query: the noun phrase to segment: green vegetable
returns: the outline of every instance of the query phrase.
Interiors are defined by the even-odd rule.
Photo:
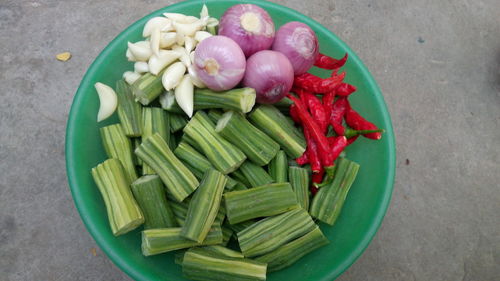
[[[273,182],[273,180],[269,174],[261,167],[249,161],[245,161],[240,167],[240,169],[239,169],[245,177],[249,183],[251,188],[252,187],[259,186],[268,184]]]
[[[284,114],[289,114],[290,107],[293,103],[293,101],[287,97],[285,97],[278,101],[278,102],[273,104],[273,106],[274,106]]]
[[[248,189],[248,187],[242,183],[238,181],[236,181],[236,185],[230,190],[236,191],[237,190],[244,190]]]
[[[188,122],[188,120],[185,116],[180,114],[170,113],[170,129],[172,133],[174,133],[178,131],[183,129]]]
[[[168,143],[169,148],[173,151],[177,148],[177,144],[176,137],[173,135],[171,135],[171,136]]]
[[[122,127],[119,123],[100,128],[101,136],[104,148],[109,158],[114,158],[119,160],[123,166],[128,185],[129,184],[136,180],[137,176],[132,155],[132,145],[130,141],[126,136]]]
[[[123,80],[119,80],[116,84],[116,92],[118,99],[118,105],[117,110],[121,125],[122,126],[126,136],[131,137],[136,137],[141,136],[142,132],[142,126],[141,105],[135,101],[134,96],[128,84]]]
[[[235,224],[244,221],[255,218],[277,215],[299,207],[294,193],[289,183],[276,183],[257,187],[246,190],[228,192],[224,194],[225,201],[228,220],[231,224]]]
[[[227,227],[226,223],[223,223],[221,227],[222,227],[223,240],[222,245],[226,246],[228,243],[233,234],[233,230],[228,226]]]
[[[261,105],[249,114],[249,118],[254,125],[273,139],[280,144],[281,148],[292,158],[297,158],[302,155],[306,147],[306,143],[303,134],[298,129],[288,122],[286,117],[277,109],[270,105]]]
[[[202,249],[212,253],[229,257],[238,258],[244,258],[243,254],[234,250],[221,246],[216,245],[213,245],[209,246],[205,246],[200,249]]]
[[[167,202],[164,187],[160,179],[157,175],[148,175],[140,178],[133,182],[131,186],[132,191],[136,200],[144,214],[145,220],[144,229],[176,227],[177,225],[174,214]]]
[[[225,174],[229,173],[237,169],[246,158],[243,152],[228,142],[215,132],[214,125],[203,111],[198,111],[184,128],[184,133],[188,136],[193,139],[196,144],[200,147],[202,153],[203,153],[216,169]]]
[[[207,236],[203,242],[199,243],[185,238],[180,235],[181,231],[181,228],[170,228],[150,229],[142,231],[142,252],[144,256],[154,255],[171,251],[204,245],[214,245],[222,243],[222,233],[220,225],[214,225],[210,230]]]
[[[250,183],[245,176],[241,171],[242,170],[237,170],[233,172],[232,171],[231,175],[236,181],[240,183],[240,189],[242,184],[245,188],[244,189],[251,187],[251,185]]]
[[[338,217],[348,193],[356,177],[359,168],[358,164],[344,158],[340,158],[336,165],[335,178],[331,184],[320,188],[318,192],[313,199],[310,210],[310,215],[330,225],[333,225]]]
[[[228,223],[227,226],[231,228],[235,233],[235,234],[249,227],[258,221],[254,220],[248,220],[235,224],[230,224]],[[229,221],[225,221],[227,222]]]
[[[255,103],[256,94],[254,88],[241,88],[220,92],[215,92],[209,89],[196,89],[194,93],[194,110],[207,109],[219,109],[232,110],[244,113],[251,111]],[[182,109],[175,103],[170,103],[164,107],[165,110],[176,113],[183,113]]]
[[[135,97],[135,100],[139,102],[143,105],[147,105],[157,98],[164,90],[162,83],[162,77],[164,70],[156,76],[148,72],[143,75],[130,86]]]
[[[192,248],[186,252],[183,259],[182,268],[184,277],[193,280],[205,280],[209,281],[213,280],[222,281],[243,281],[266,280],[266,264],[254,261],[250,259],[228,257],[205,250],[202,248]]]
[[[158,174],[164,183],[169,193],[178,201],[182,201],[194,191],[198,187],[199,183],[198,181],[191,171],[185,167],[179,159],[178,160],[169,148],[167,144],[159,134],[155,133],[154,135],[144,140],[140,146],[135,150],[136,154]]]
[[[141,138],[139,137],[135,137],[137,138],[131,138],[132,151],[135,151],[136,148],[140,146],[141,142]],[[138,158],[135,154],[136,153],[132,153],[132,158],[134,165],[143,167],[142,166],[142,160]]]
[[[303,209],[308,210],[309,208],[309,191],[308,189],[310,180],[308,171],[306,169],[298,167],[289,167],[289,180],[292,187],[295,193],[297,200],[299,204]]]
[[[276,216],[266,218],[257,222],[249,227],[237,233],[240,248],[245,257],[252,257],[262,255],[268,253],[293,240],[313,230],[317,226],[307,212],[301,208],[298,208]]]
[[[207,170],[191,201],[190,202],[184,226],[182,227],[181,236],[202,243],[213,224],[216,216],[218,212],[224,189],[227,180],[223,174],[215,170]]]
[[[179,159],[183,161],[188,168],[193,172],[198,179],[200,179],[206,171],[211,169],[215,169],[213,165],[208,161],[208,159],[184,141],[182,141],[177,147],[174,153]],[[232,190],[237,183],[236,181],[228,176],[226,176],[227,180],[226,189]]]
[[[103,198],[105,204],[112,233],[116,236],[124,234],[136,228],[144,222],[144,217],[129,188],[129,181],[126,176],[123,167],[119,160],[115,159],[109,159],[93,168],[91,172],[94,180]]]
[[[175,216],[177,222],[179,226],[184,226],[188,211],[189,206],[191,199],[191,197],[187,197],[183,202],[178,202],[173,199],[169,200],[169,204]],[[222,204],[219,209],[215,218],[214,223],[215,224],[221,225],[223,220],[225,219],[226,209],[225,211],[225,206]],[[168,193],[167,196],[168,198]]]
[[[219,119],[215,131],[231,143],[243,151],[249,160],[260,166],[268,164],[275,156],[279,149],[279,144],[254,126],[249,122],[246,119],[242,114],[232,111],[228,111]]]
[[[142,141],[156,133],[157,133],[162,137],[165,142],[169,143],[170,139],[170,128],[169,115],[163,109],[159,108],[148,107],[144,107],[142,113],[143,124],[143,128]],[[143,175],[151,174],[155,174],[154,170],[145,163],[143,163]]]
[[[288,160],[286,155],[284,151],[282,150],[281,149],[271,161],[268,168],[270,176],[273,178],[274,182],[279,183],[284,182],[288,182]]]
[[[217,123],[218,121],[222,116],[223,112],[219,111],[221,110],[214,109],[210,109],[207,114],[210,119],[213,123]]]
[[[329,243],[328,239],[324,236],[319,227],[315,227],[312,231],[297,239],[284,245],[269,253],[263,256],[258,257],[254,259],[260,262],[267,263],[268,268],[268,272],[278,271],[291,265],[302,257],[315,250]]]

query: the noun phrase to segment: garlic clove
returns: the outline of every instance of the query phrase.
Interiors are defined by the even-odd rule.
[[[180,57],[180,53],[178,52],[167,50],[160,50],[158,56],[156,55],[151,56],[148,63],[149,68],[149,72],[155,75],[158,75],[165,67],[169,65]]]
[[[189,53],[194,49],[196,45],[196,41],[191,37],[187,36],[185,36],[184,43],[185,49],[187,53]]]
[[[207,21],[208,20],[202,20],[202,19],[189,24],[185,23],[175,22],[174,20],[173,25],[176,31],[181,33],[185,35],[186,36],[194,36],[195,32],[200,30],[206,25]]]
[[[187,67],[191,65],[191,61],[190,57],[185,48],[177,45],[172,46],[172,50],[180,54],[179,60]]]
[[[200,12],[200,18],[209,17],[208,9],[206,5],[204,3]]]
[[[181,62],[176,62],[171,65],[167,68],[163,74],[162,79],[162,83],[164,87],[166,90],[170,90],[174,88],[178,85],[186,71],[186,69],[185,65]]]
[[[188,74],[191,80],[192,84],[198,88],[206,88],[206,85],[201,81],[197,75],[193,65],[191,65],[187,68],[188,70]]]
[[[136,72],[131,71],[127,71],[123,73],[123,77],[126,82],[130,85],[131,85],[137,80],[141,77],[141,74],[140,74]]]
[[[198,20],[199,19],[193,16],[188,16],[183,14],[177,13],[164,13],[163,15],[167,18],[172,20],[173,21],[181,23],[188,23],[186,24],[192,23]]]
[[[175,32],[166,32],[168,33],[163,33],[161,34],[160,43],[160,48],[166,48],[170,47],[175,44],[177,40],[177,36]]]
[[[176,34],[176,44],[180,46],[183,46],[185,42],[184,43],[185,37],[185,36],[182,32],[178,31]]]
[[[143,31],[143,37],[148,37],[152,35],[153,30],[157,28],[161,30],[162,30],[169,27],[173,28],[172,24],[172,20],[164,17],[152,17],[145,25]]]
[[[194,92],[194,87],[189,76],[190,75],[184,75],[178,86],[175,89],[175,99],[177,103],[186,114],[191,118],[193,114],[194,104],[193,96]]]
[[[132,61],[133,62],[138,60],[132,55],[132,53],[130,51],[130,49],[127,49],[126,54],[127,59],[128,61]]]
[[[194,63],[194,61],[195,51],[192,51],[189,55],[189,57],[192,63]]]
[[[99,110],[97,116],[97,122],[103,121],[109,117],[113,114],[117,107],[117,96],[114,90],[110,87],[102,83],[98,82],[94,85],[96,90],[99,97],[100,105]]]
[[[147,62],[139,61],[141,62],[136,62],[134,65],[134,71],[141,74],[144,73],[149,72],[148,62],[147,64]]]
[[[141,41],[134,43],[128,42],[128,48],[135,59],[139,61],[147,61],[152,54],[151,48],[149,46],[149,42],[145,41]],[[140,43],[140,42],[144,42],[145,43]]]
[[[205,39],[209,37],[214,36],[212,34],[206,31],[197,31],[194,36],[194,39],[199,43]]]
[[[150,47],[152,51],[153,54],[158,56],[160,48],[161,33],[159,28],[155,28],[152,32],[151,34]]]

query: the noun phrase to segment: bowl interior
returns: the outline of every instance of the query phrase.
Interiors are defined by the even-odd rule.
[[[386,131],[381,141],[371,141],[361,138],[347,149],[348,158],[358,162],[361,166],[358,176],[349,194],[340,217],[333,227],[322,225],[321,229],[330,241],[330,244],[308,255],[291,267],[268,275],[268,280],[332,280],[350,266],[368,245],[376,232],[383,218],[391,197],[395,166],[395,147],[392,127],[389,115],[381,93],[373,78],[357,56],[348,46],[327,29],[315,21],[291,9],[272,3],[261,1],[246,1],[260,6],[269,12],[278,27],[289,21],[300,21],[309,25],[318,35],[321,52],[341,58],[347,51],[349,59],[343,70],[347,73],[346,81],[356,86],[358,90],[350,100],[354,108]],[[149,257],[143,257],[140,250],[140,229],[119,237],[114,237],[110,231],[104,204],[90,173],[90,169],[106,159],[98,129],[103,126],[118,122],[116,116],[98,125],[96,121],[99,102],[93,86],[95,82],[102,82],[113,86],[125,70],[133,69],[133,64],[125,59],[127,41],[135,42],[141,40],[142,28],[147,20],[166,11],[197,15],[201,8],[200,1],[187,1],[160,9],[136,22],[120,34],[107,46],[90,67],[83,79],[74,99],[67,126],[66,147],[67,172],[70,186],[76,206],[87,228],[102,249],[119,267],[136,280],[183,280],[180,266],[174,264],[172,253]],[[220,17],[227,8],[239,2],[235,0],[206,1],[211,16]],[[328,73],[314,68],[313,73],[321,75]]]

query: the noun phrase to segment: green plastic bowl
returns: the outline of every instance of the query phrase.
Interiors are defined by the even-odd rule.
[[[391,198],[395,171],[395,143],[390,117],[379,88],[367,69],[351,49],[336,36],[317,22],[291,9],[272,3],[253,0],[245,2],[257,4],[269,12],[278,27],[289,21],[300,21],[309,25],[318,35],[321,52],[341,58],[347,51],[349,58],[344,70],[348,73],[346,80],[357,87],[358,91],[350,99],[353,107],[386,131],[381,140],[373,141],[361,138],[347,149],[348,158],[358,162],[361,166],[358,176],[348,196],[341,214],[334,226],[322,225],[321,229],[330,241],[329,245],[319,249],[301,259],[291,267],[268,275],[268,280],[333,280],[349,267],[360,255],[371,241],[382,221]],[[140,240],[140,229],[119,237],[114,237],[111,233],[103,201],[90,173],[90,169],[106,159],[98,129],[103,126],[118,122],[116,115],[98,125],[96,118],[99,105],[98,97],[93,86],[97,81],[113,86],[125,70],[133,69],[133,64],[126,60],[125,55],[128,41],[134,42],[141,40],[142,29],[147,20],[164,12],[177,12],[194,15],[198,15],[201,7],[201,1],[187,1],[158,10],[134,23],[115,38],[102,52],[93,63],[85,75],[75,96],[69,117],[66,135],[66,163],[69,183],[76,206],[88,230],[101,248],[115,264],[135,280],[185,280],[182,276],[181,267],[174,263],[172,253],[145,258],[141,253]],[[206,1],[211,15],[219,18],[228,7],[241,2],[234,0],[219,0],[217,1]],[[320,70],[314,68],[313,73],[327,75]]]

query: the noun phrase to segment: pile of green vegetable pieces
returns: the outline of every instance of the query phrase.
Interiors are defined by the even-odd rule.
[[[185,277],[195,280],[266,280],[266,274],[289,266],[308,253],[329,243],[313,219],[332,225],[338,216],[359,168],[358,164],[341,157],[337,161],[334,181],[324,187],[311,199],[308,188],[310,184],[309,169],[294,165],[294,159],[304,153],[306,144],[301,132],[286,115],[288,108],[286,100],[276,106],[261,105],[255,106],[255,91],[250,88],[233,89],[219,94],[205,89],[196,90],[194,97],[195,115],[189,120],[182,115],[174,99],[163,93],[161,107],[154,103],[147,108],[136,102],[136,92],[144,91],[145,86],[139,90],[119,80],[116,87],[120,123],[101,128],[102,141],[109,159],[92,169],[92,175],[104,199],[112,232],[117,236],[128,232],[143,224],[142,239],[142,252],[146,256],[179,250],[175,261],[182,265]],[[231,243],[227,246],[232,237],[236,243]]]

